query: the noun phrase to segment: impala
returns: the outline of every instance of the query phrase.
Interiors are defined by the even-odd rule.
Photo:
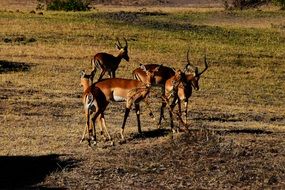
[[[124,59],[127,61],[129,61],[128,50],[128,44],[126,39],[124,37],[125,45],[123,48],[118,38],[117,39],[116,47],[119,49],[119,54],[116,56],[104,52],[98,53],[95,55],[91,62],[93,69],[92,73],[94,73],[95,74],[97,69],[101,70],[100,77],[99,75],[98,81],[100,81],[106,72],[107,71],[110,78],[115,78],[115,73],[122,59]]]
[[[82,71],[81,78],[81,84],[83,85],[84,89],[83,101],[86,114],[86,129],[83,134],[82,141],[84,140],[85,132],[88,131],[88,141],[90,145],[90,135],[92,134],[96,143],[95,126],[95,122],[98,117],[102,125],[107,133],[109,139],[111,139],[108,132],[105,124],[104,113],[105,109],[111,101],[119,102],[123,101],[126,102],[125,108],[125,112],[120,134],[123,143],[125,141],[124,134],[124,130],[127,118],[129,114],[131,108],[134,103],[137,118],[138,132],[141,133],[140,114],[140,107],[139,103],[142,101],[146,101],[145,99],[149,93],[152,81],[155,73],[159,68],[159,66],[155,69],[149,72],[142,64],[141,66],[142,70],[146,73],[146,81],[144,82],[132,79],[126,79],[116,78],[104,79],[95,83],[90,86],[92,75],[87,75]],[[93,127],[91,126],[89,120],[91,116]]]
[[[80,72],[81,80],[81,84],[83,87],[83,101],[84,109],[86,117],[86,126],[84,131],[80,142],[84,142],[86,131],[88,134],[88,138],[87,138],[89,145],[91,145],[90,141],[93,140],[96,142],[96,134],[94,129],[93,131],[93,128],[95,129],[95,122],[96,118],[99,118],[101,131],[101,134],[103,134],[103,128],[104,128],[109,140],[112,140],[110,136],[106,127],[104,115],[103,111],[105,110],[104,104],[102,101],[105,97],[101,90],[97,87],[93,86],[92,88],[92,80],[94,76],[94,73],[91,73],[91,75],[88,75],[83,71]],[[90,118],[93,126],[92,128],[90,124]],[[92,134],[92,139],[91,136],[91,132]]]
[[[182,80],[177,84],[177,88],[173,88],[173,81],[175,76],[175,72],[172,68],[164,66],[160,68],[155,77],[154,83],[151,84],[162,88],[162,93],[165,97],[168,102],[171,96],[173,96],[173,100],[170,106],[171,107],[170,116],[171,127],[173,130],[172,110],[175,106],[177,101],[180,115],[181,115],[181,101],[185,102],[184,103],[185,111],[184,110],[185,117],[184,121],[187,125],[188,100],[192,94],[192,86],[195,90],[199,90],[199,80],[202,74],[207,70],[208,66],[206,56],[205,54],[204,59],[205,68],[200,73],[198,68],[191,63],[189,59],[189,49],[187,52],[187,64],[184,69],[182,75]],[[141,81],[145,81],[146,77],[140,68],[138,68],[133,71],[133,77]],[[164,109],[167,103],[164,101],[161,106],[160,113],[159,125],[161,125],[162,118],[164,118]],[[155,64],[151,64],[149,65],[145,65],[146,69],[151,69],[158,65]]]

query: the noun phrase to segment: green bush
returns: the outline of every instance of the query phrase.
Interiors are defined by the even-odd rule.
[[[285,0],[273,0],[277,5],[281,6],[281,9],[284,10],[285,10]]]
[[[90,1],[86,0],[53,0],[48,2],[47,3],[47,10],[56,10],[73,11],[85,11],[90,10],[89,4],[90,6]]]

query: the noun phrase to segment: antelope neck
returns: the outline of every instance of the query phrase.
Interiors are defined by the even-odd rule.
[[[82,83],[83,87],[83,91],[86,92],[90,87],[89,80],[84,80]]]

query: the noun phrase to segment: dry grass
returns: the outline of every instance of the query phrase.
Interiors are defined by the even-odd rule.
[[[273,10],[234,12],[225,12],[218,8],[170,8],[154,7],[143,9],[139,7],[99,7],[91,12],[83,13],[46,12],[42,15],[29,13],[28,9],[19,7],[23,12],[0,11],[0,42],[0,118],[1,122],[0,145],[0,188],[28,188],[35,187],[79,189],[231,189],[285,188],[285,145],[284,141],[285,111],[284,79],[285,57],[284,12]],[[128,38],[130,48],[130,62],[122,61],[117,76],[131,78],[131,71],[141,63],[161,63],[179,68],[184,68],[187,48],[191,46],[191,59],[200,66],[202,62],[203,52],[206,47],[210,67],[200,82],[201,90],[194,92],[190,104],[190,133],[170,134],[168,120],[164,124],[164,129],[158,130],[155,121],[151,121],[142,103],[142,117],[143,137],[137,134],[135,114],[131,113],[126,126],[127,144],[118,145],[120,127],[124,113],[123,104],[111,104],[106,111],[107,125],[116,142],[114,147],[100,137],[98,146],[91,149],[85,143],[79,144],[84,122],[81,99],[82,88],[79,84],[79,71],[83,69],[90,71],[90,59],[95,52],[104,51],[117,54],[114,45],[116,36]],[[157,118],[160,104],[160,99],[154,96],[158,92],[155,88],[150,99]]]

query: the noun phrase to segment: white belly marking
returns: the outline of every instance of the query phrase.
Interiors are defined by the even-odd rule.
[[[114,95],[113,97],[114,101],[118,102],[123,101],[125,101],[125,98],[123,97]]]

